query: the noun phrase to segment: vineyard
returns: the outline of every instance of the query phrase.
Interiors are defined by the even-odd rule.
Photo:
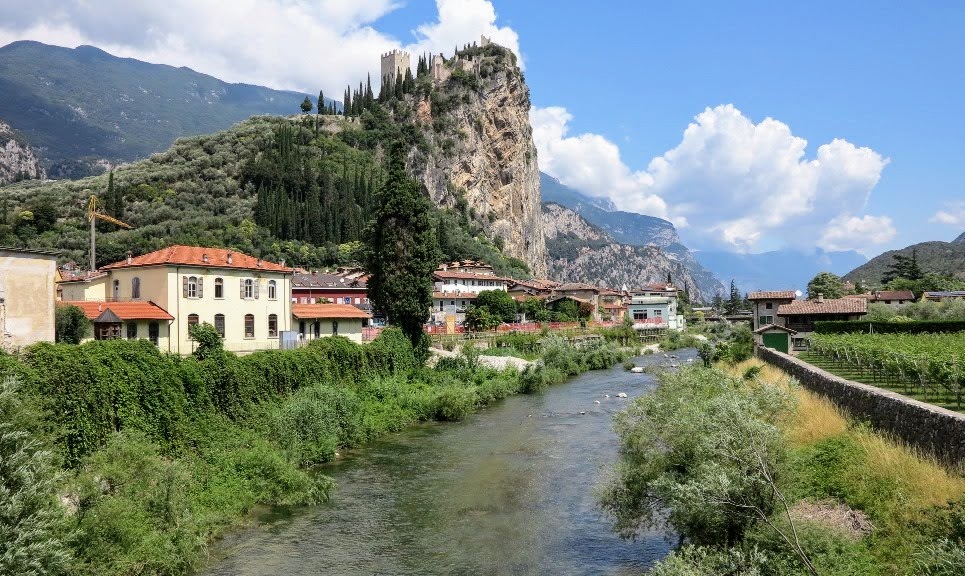
[[[802,356],[804,360],[847,378],[899,392],[909,396],[951,409],[962,410],[962,387],[965,382],[965,332],[949,334],[814,334],[810,351]]]

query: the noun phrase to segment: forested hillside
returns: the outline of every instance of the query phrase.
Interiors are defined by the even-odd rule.
[[[64,258],[86,263],[89,238],[85,209],[90,194],[97,194],[112,215],[134,226],[133,230],[121,230],[110,224],[98,224],[98,265],[122,259],[128,251],[141,254],[174,243],[231,247],[262,257],[307,267],[360,262],[361,235],[383,176],[383,156],[380,142],[403,137],[399,126],[389,121],[386,111],[374,101],[358,120],[339,116],[255,117],[221,133],[178,140],[170,150],[122,167],[109,174],[73,181],[41,182],[25,181],[4,188],[0,200],[0,244],[62,249]],[[523,263],[504,257],[473,223],[467,211],[436,211],[435,216],[445,258],[479,258],[491,261],[504,274],[525,274]]]
[[[895,255],[911,258],[913,254],[922,273],[965,279],[965,244],[960,237],[951,242],[934,241],[915,244],[898,250],[888,251],[876,257],[847,273],[843,278],[854,282],[861,281],[865,287],[874,287],[883,284],[882,279],[889,268],[893,264]]]

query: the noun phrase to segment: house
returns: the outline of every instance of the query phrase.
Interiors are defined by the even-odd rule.
[[[757,345],[787,353],[790,351],[792,339],[797,333],[796,331],[781,325],[768,324],[753,331],[755,343]]]
[[[632,319],[634,328],[638,330],[656,328],[665,328],[677,330],[683,330],[686,325],[684,317],[678,313],[678,304],[675,292],[673,296],[665,295],[658,296],[652,295],[633,295],[627,307],[627,313]]]
[[[888,305],[894,308],[915,301],[914,293],[910,290],[888,290],[884,291],[877,291],[845,296],[849,298],[862,298],[871,303],[879,303]]]
[[[344,268],[334,273],[308,272],[300,272],[296,271],[292,279],[291,300],[293,304],[316,304],[325,303],[350,304],[367,313],[370,320],[374,314],[373,307],[368,297],[367,286],[368,274],[358,270]]]
[[[923,299],[940,302],[941,301],[953,299],[965,299],[965,291],[939,291],[935,292],[924,292]]]
[[[51,251],[17,249],[0,247],[0,350],[13,350],[38,342],[53,342],[55,338],[55,291],[56,253]]]
[[[446,316],[453,315],[456,322],[464,321],[466,308],[473,303],[480,292],[495,290],[506,291],[511,279],[500,277],[495,274],[492,267],[482,262],[467,260],[440,265],[433,273],[434,280],[432,314],[433,320],[440,322],[446,320]]]
[[[297,330],[298,336],[301,341],[333,336],[343,336],[355,342],[362,342],[362,328],[371,315],[352,304],[312,304],[292,303],[292,326]]]
[[[823,299],[823,294],[819,294],[816,300],[798,300],[780,305],[777,310],[777,317],[782,321],[779,325],[798,332],[793,337],[793,346],[795,350],[806,348],[808,338],[814,330],[814,323],[818,321],[853,320],[858,320],[867,313],[867,300],[858,298]]]
[[[628,294],[624,292],[602,287],[600,295],[600,306],[603,318],[614,321],[622,321],[627,311]]]
[[[585,303],[592,308],[592,320],[600,320],[600,299],[601,289],[597,286],[585,283],[562,283],[553,289],[551,295],[547,300],[548,305],[565,297],[569,297],[579,303]]]
[[[758,291],[750,292],[747,296],[747,300],[751,303],[752,307],[753,330],[758,330],[765,326],[772,325],[783,326],[785,321],[777,316],[777,311],[780,306],[784,304],[788,304],[794,301],[797,295],[795,291],[789,290],[782,291]]]
[[[228,249],[177,245],[105,266],[95,273],[61,281],[62,299],[71,303],[94,302],[103,304],[102,312],[109,308],[122,323],[132,320],[136,325],[136,337],[154,339],[150,320],[139,318],[125,319],[112,303],[141,302],[155,305],[172,317],[166,342],[161,333],[161,320],[154,319],[158,324],[157,343],[163,351],[187,355],[194,350],[195,344],[188,334],[190,325],[206,322],[212,324],[223,338],[225,350],[241,352],[278,348],[280,333],[290,330],[292,316],[290,295],[293,269]],[[114,329],[97,330],[95,321],[95,338],[125,336],[127,328],[119,336]],[[104,317],[104,324],[118,324],[110,314]],[[147,320],[147,332],[142,332],[143,320]]]
[[[552,293],[553,289],[561,284],[551,280],[532,279],[534,280],[510,280],[507,286],[507,290],[511,297],[518,302],[523,302],[530,298],[547,299]]]
[[[60,306],[73,305],[79,307],[93,324],[91,331],[82,341],[116,339],[147,339],[164,351],[170,348],[170,327],[175,318],[155,303],[148,301],[113,302],[93,301],[61,301]]]

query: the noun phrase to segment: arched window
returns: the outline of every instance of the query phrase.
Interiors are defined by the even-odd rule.
[[[270,338],[274,338],[278,336],[278,318],[276,314],[270,314],[268,317],[268,335]]]
[[[158,322],[151,322],[149,325],[149,338],[152,343],[157,346],[158,344],[160,331]]]
[[[253,314],[246,314],[244,318],[244,338],[255,338],[255,323]]]
[[[190,339],[190,331],[191,327],[197,325],[199,322],[199,318],[198,314],[189,314],[187,320],[187,325],[189,337]]]
[[[120,297],[120,281],[116,278],[112,283],[112,298],[114,301],[118,301]]]
[[[140,281],[139,277],[134,277],[131,282],[131,299],[140,299],[141,295],[140,294]]]
[[[137,322],[131,321],[126,324],[127,339],[132,340],[137,338]]]
[[[222,338],[225,336],[225,318],[224,314],[216,314],[214,318],[214,325],[217,332]]]
[[[184,297],[189,298],[198,298],[198,281],[197,277],[193,276],[189,276],[184,279],[183,292]]]
[[[249,278],[242,280],[242,298],[246,299],[250,299],[254,298],[254,280]]]
[[[214,297],[217,299],[224,299],[224,283],[223,279],[219,277],[214,280],[214,291],[215,289]]]
[[[268,297],[271,301],[276,299],[277,287],[275,280],[268,280]]]

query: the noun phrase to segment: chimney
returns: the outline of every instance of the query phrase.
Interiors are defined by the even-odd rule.
[[[233,263],[233,255],[231,251],[227,252],[227,262],[229,265]]]
[[[285,260],[284,258],[280,260],[280,266],[284,267],[285,265]]]
[[[209,262],[209,258],[207,254],[205,252],[202,256],[202,259],[203,263],[207,263]]]
[[[126,261],[128,265],[132,264],[132,252],[130,251],[128,251],[126,257]]]
[[[824,297],[823,293],[818,293],[816,301],[818,304],[824,303]]]
[[[259,258],[257,262],[257,267],[261,268],[262,266],[262,259]]]

